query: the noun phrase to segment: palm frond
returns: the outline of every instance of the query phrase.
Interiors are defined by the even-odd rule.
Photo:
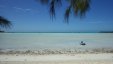
[[[67,8],[65,12],[64,18],[67,23],[68,23],[69,18],[71,10],[72,10],[73,13],[74,11],[74,15],[78,16],[78,15],[82,16],[85,15],[86,11],[89,10],[90,6],[90,0],[65,0],[67,3],[67,5],[71,5],[68,7]],[[49,4],[50,6],[49,5],[49,10],[50,16],[53,18],[51,19],[55,18],[56,13],[55,15],[56,11],[57,4],[58,5],[62,5],[62,2],[63,0],[40,0],[41,3]]]
[[[11,22],[3,17],[1,15],[0,17],[0,26],[4,28],[10,28],[11,24]]]
[[[50,3],[50,16],[53,18],[55,18],[55,0],[52,0]]]
[[[81,8],[80,13],[81,16],[84,15],[87,10],[89,10],[90,6],[89,5],[89,0],[84,0],[83,4],[81,4],[80,10]]]
[[[89,4],[90,0],[70,0],[73,2],[71,2],[73,9],[73,10],[76,16],[77,15],[83,16],[88,9],[90,8]]]
[[[65,22],[68,23],[70,14],[71,12],[71,6],[69,6],[66,10],[64,16]]]

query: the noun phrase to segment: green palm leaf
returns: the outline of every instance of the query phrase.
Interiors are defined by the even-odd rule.
[[[65,11],[64,18],[66,22],[67,23],[68,23],[69,17],[71,13],[70,14],[71,10],[74,14],[74,15],[78,16],[82,16],[85,15],[86,11],[90,8],[90,0],[41,0],[39,1],[43,4],[44,2],[45,4],[49,4],[49,8],[50,12],[49,12],[51,17],[54,18],[55,18],[56,13],[55,15],[56,11],[56,9],[57,5],[61,4],[60,5],[62,4],[63,5],[62,1],[67,1],[68,3],[66,4],[71,6],[67,7],[67,9]]]

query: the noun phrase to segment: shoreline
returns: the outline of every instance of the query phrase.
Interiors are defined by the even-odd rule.
[[[41,49],[37,50],[23,49],[0,49],[0,55],[4,54],[2,55],[6,54],[7,55],[8,54],[10,55],[13,54],[11,55],[16,54],[20,54],[27,55],[25,54],[30,55],[45,55],[58,54],[73,54],[71,55],[78,54],[94,54],[107,53],[113,53],[113,49],[111,48],[97,48],[93,49]]]

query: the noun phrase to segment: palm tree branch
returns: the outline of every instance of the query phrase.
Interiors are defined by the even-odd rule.
[[[86,11],[90,8],[89,4],[90,0],[70,0],[73,2],[71,2],[73,9],[73,10],[75,14],[76,15],[80,14],[82,17],[83,13],[84,15]]]
[[[68,23],[69,18],[71,11],[71,6],[69,6],[66,10],[64,16],[65,22]]]
[[[55,19],[55,0],[52,0],[50,3],[50,15],[53,19],[54,16]]]
[[[4,28],[10,28],[11,24],[11,22],[3,17],[1,15],[0,17],[0,26]]]

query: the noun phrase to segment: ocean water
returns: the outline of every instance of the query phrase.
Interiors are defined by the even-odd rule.
[[[0,33],[0,49],[48,49],[46,48],[54,49],[69,48],[90,48],[88,49],[93,48],[113,48],[113,33]],[[83,41],[87,44],[85,46],[81,46],[80,43],[82,41]]]

